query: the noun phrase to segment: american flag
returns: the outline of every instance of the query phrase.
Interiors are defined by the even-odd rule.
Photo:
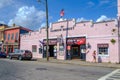
[[[44,44],[44,42],[40,40],[39,41],[43,46]]]
[[[64,15],[64,9],[62,9],[60,13],[60,16],[63,17]]]

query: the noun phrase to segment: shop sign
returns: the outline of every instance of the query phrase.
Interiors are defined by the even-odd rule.
[[[106,44],[97,44],[98,47],[109,47],[109,44],[105,43]]]
[[[81,40],[80,38],[77,42],[78,45],[85,44],[85,39],[83,37]]]
[[[67,39],[67,44],[77,44],[78,45],[85,44],[86,40],[85,38],[71,38]]]
[[[49,40],[49,45],[56,45],[57,43],[57,39],[49,39],[48,42]],[[45,40],[42,42],[46,45],[47,44],[47,40]]]
[[[71,46],[67,46],[67,50],[71,50]]]

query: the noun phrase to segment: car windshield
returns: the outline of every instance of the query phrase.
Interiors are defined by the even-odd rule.
[[[25,51],[23,50],[19,51],[22,53]]]
[[[25,53],[30,53],[30,51],[29,50],[25,50]]]

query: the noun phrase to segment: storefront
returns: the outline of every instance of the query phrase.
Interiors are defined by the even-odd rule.
[[[57,39],[49,39],[49,43],[48,47],[49,51],[49,57],[53,57],[56,58],[57,54]],[[43,49],[43,58],[46,58],[46,48],[47,42],[45,38],[43,41],[44,44]]]
[[[75,37],[73,38],[67,38],[67,59],[71,59],[69,58],[74,59],[81,59],[85,60],[85,55],[86,57],[85,52],[86,45],[85,47],[86,41],[85,37]]]
[[[60,60],[65,60],[70,59],[75,60],[73,59],[84,60],[90,62],[94,61],[93,60],[92,52],[96,51],[96,61],[99,62],[104,62],[119,63],[120,61],[120,54],[119,47],[120,41],[118,41],[119,36],[118,35],[117,30],[118,32],[118,27],[116,27],[115,20],[105,21],[107,22],[100,22],[102,23],[96,22],[94,23],[90,21],[80,22],[77,23],[77,21],[73,26],[74,20],[64,20],[66,21],[55,22],[57,23],[52,23],[51,27],[49,29],[49,48],[49,56],[53,58],[56,57]],[[21,36],[21,49],[28,49],[32,51],[31,48],[32,45],[37,45],[39,50],[41,52],[36,51],[36,53],[34,57],[37,58],[45,58],[46,56],[46,44],[47,46],[46,36],[45,34],[46,30],[44,29],[42,29],[38,32],[31,32],[31,35],[27,34]],[[39,42],[40,38],[43,43],[43,45],[39,46]]]
[[[13,52],[14,52],[15,49],[19,49],[19,47],[18,43],[6,43],[8,44],[3,44],[3,48],[4,52],[8,53],[6,54]]]

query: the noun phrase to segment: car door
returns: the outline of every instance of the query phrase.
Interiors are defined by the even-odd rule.
[[[20,50],[16,50],[14,53],[14,57],[18,58],[18,57],[20,54]]]

